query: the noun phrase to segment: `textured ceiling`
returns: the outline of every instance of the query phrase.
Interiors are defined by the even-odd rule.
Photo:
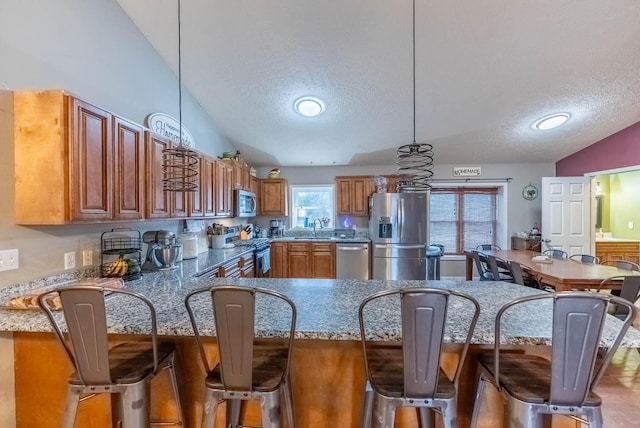
[[[309,0],[235,1],[182,0],[182,81],[230,141],[255,165],[381,165],[395,163],[395,148],[413,141],[412,28],[412,0]],[[636,0],[545,0],[509,2],[502,0],[464,1],[416,0],[416,140],[433,144],[436,164],[554,162],[640,120],[640,3]],[[116,0],[169,65],[177,73],[177,0]],[[322,98],[327,108],[318,118],[304,118],[293,111],[293,101],[306,94]],[[553,131],[533,131],[530,126],[538,117],[558,111],[571,112],[571,121]]]

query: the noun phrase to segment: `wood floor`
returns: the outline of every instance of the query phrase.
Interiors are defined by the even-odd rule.
[[[612,362],[600,383],[595,390],[603,399],[603,410],[604,425],[608,428],[630,428],[640,426],[640,352],[636,349],[619,349],[616,353]]]

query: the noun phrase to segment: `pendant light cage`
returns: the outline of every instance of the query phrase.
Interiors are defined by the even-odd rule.
[[[433,145],[425,143],[416,143],[416,104],[415,39],[415,0],[413,0],[413,35],[412,39],[413,57],[413,143],[400,146],[397,150],[397,166],[399,178],[398,183],[398,191],[402,193],[413,192],[425,192],[431,189],[431,183],[433,175]]]
[[[163,190],[177,192],[189,192],[198,190],[198,184],[199,166],[198,168],[199,157],[198,153],[190,149],[183,144],[182,105],[181,61],[181,0],[177,0],[178,30],[178,84],[179,106],[179,141],[177,146],[168,148],[163,150],[163,161],[162,165],[163,181]]]

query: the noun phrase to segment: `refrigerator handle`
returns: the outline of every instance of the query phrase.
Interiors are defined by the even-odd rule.
[[[404,199],[400,197],[398,198],[397,213],[397,226],[398,238],[399,242],[402,242],[402,234],[404,219]]]

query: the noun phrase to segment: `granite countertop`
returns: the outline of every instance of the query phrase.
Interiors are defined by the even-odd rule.
[[[197,278],[194,274],[212,268],[214,264],[247,253],[252,250],[236,248],[204,252],[196,259],[182,261],[177,269],[143,274],[143,278],[125,283],[125,289],[143,294],[152,301],[157,310],[158,334],[168,336],[193,336],[184,304],[185,295],[196,288],[227,284],[269,288],[289,296],[295,303],[298,313],[296,339],[359,340],[358,306],[365,297],[373,293],[392,288],[425,286],[456,290],[474,296],[480,302],[481,312],[472,342],[476,344],[493,344],[494,316],[501,305],[516,298],[543,292],[538,290],[502,282],[453,280],[431,281],[332,280],[312,279]],[[537,344],[549,344],[549,319],[541,315],[540,308],[533,308],[517,311],[502,328],[506,342],[516,345]],[[107,298],[109,307],[114,309],[109,319],[111,334],[149,334],[145,316],[120,301],[121,297],[114,295]],[[52,330],[46,318],[38,311],[0,309],[0,331],[40,332]],[[257,335],[264,338],[285,337],[287,332],[286,321],[271,307],[263,307],[256,313]],[[401,333],[396,308],[382,306],[379,310],[379,321],[369,333],[371,339],[398,341]],[[470,317],[470,307],[454,299],[448,313],[446,342],[461,342],[464,335],[462,327]],[[627,347],[640,347],[640,332],[631,328],[621,345]],[[610,327],[621,321],[613,317],[608,317],[604,341],[608,342]],[[209,321],[205,325],[213,325],[205,302],[198,314]],[[10,289],[0,290],[0,303],[6,299]],[[202,334],[209,334],[212,330],[205,327]]]

